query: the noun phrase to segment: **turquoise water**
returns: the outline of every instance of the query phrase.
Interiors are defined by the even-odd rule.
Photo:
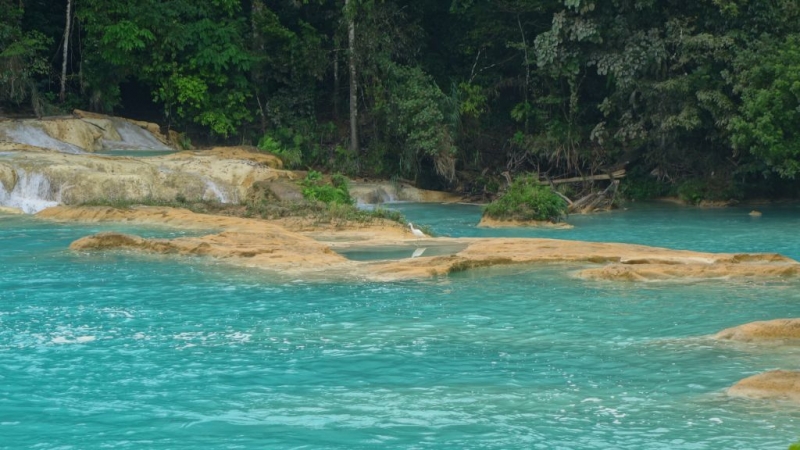
[[[571,279],[567,267],[515,267],[473,271],[424,282],[346,284],[303,282],[263,272],[235,269],[209,260],[146,256],[124,252],[74,253],[66,249],[72,240],[107,227],[50,224],[23,217],[0,216],[0,448],[75,449],[113,448],[158,449],[265,448],[598,449],[781,449],[800,437],[800,408],[787,403],[728,399],[721,391],[741,378],[772,368],[798,369],[799,349],[714,343],[698,337],[746,321],[800,316],[799,282],[598,283]],[[766,209],[760,221],[730,210],[704,211],[649,207],[587,218],[571,231],[476,230],[477,209],[408,204],[399,206],[415,223],[428,224],[439,234],[468,235],[543,234],[549,237],[623,241],[712,250],[762,249],[798,255],[796,208]],[[150,236],[182,235],[170,229],[139,229]]]
[[[629,209],[591,215],[572,215],[567,218],[567,222],[574,225],[573,229],[520,228],[500,229],[477,228],[481,210],[479,206],[454,204],[438,205],[440,212],[432,211],[430,205],[414,203],[394,203],[386,206],[400,211],[415,224],[432,226],[440,236],[467,237],[489,237],[493,236],[553,238],[605,242],[620,242],[701,251],[726,252],[777,252],[800,260],[800,204],[755,207],[764,214],[760,217],[750,217],[749,213],[754,207],[735,207],[714,209],[689,208],[663,203],[630,204]]]

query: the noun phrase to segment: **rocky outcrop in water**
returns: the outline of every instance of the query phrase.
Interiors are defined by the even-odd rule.
[[[743,379],[727,390],[728,396],[755,399],[789,400],[795,402],[800,402],[800,371],[774,370]]]
[[[592,280],[639,281],[662,281],[678,279],[722,279],[745,278],[786,278],[800,276],[800,265],[795,261],[780,255],[770,254],[765,254],[749,261],[744,261],[737,259],[737,255],[729,255],[704,261],[693,261],[691,258],[681,262],[671,261],[660,262],[656,260],[642,262],[627,260],[601,267],[586,269],[579,272],[580,277]]]
[[[800,342],[800,319],[795,318],[793,319],[779,319],[753,322],[725,329],[713,335],[713,339],[743,342]]]
[[[379,281],[426,278],[479,267],[520,264],[551,263],[566,263],[596,266],[579,272],[579,276],[594,279],[607,279],[595,276],[585,276],[608,267],[635,267],[639,276],[622,279],[639,280],[726,278],[764,278],[800,275],[800,263],[776,254],[717,254],[675,250],[627,244],[585,242],[548,239],[500,238],[472,238],[468,239],[436,238],[417,239],[412,236],[406,227],[398,223],[383,221],[361,225],[361,230],[339,229],[322,224],[302,232],[289,232],[286,227],[260,220],[198,214],[170,208],[137,208],[125,210],[110,208],[72,208],[60,207],[43,210],[38,216],[46,219],[96,222],[109,221],[224,230],[219,234],[213,234],[199,238],[182,238],[174,240],[151,240],[140,238],[110,238],[106,235],[90,236],[75,243],[73,248],[79,249],[123,247],[139,249],[150,252],[197,254],[196,249],[203,245],[203,254],[222,259],[234,264],[277,270],[299,276],[311,276],[329,279],[365,279]],[[415,248],[445,244],[457,249],[452,254],[387,261],[365,262],[347,260],[332,251],[356,247],[378,249],[388,246],[407,246]],[[243,259],[242,249],[255,248],[253,256]],[[292,224],[290,229],[301,230],[299,226]],[[670,268],[665,276],[664,268]]]
[[[574,226],[565,222],[535,221],[536,220],[524,221],[510,219],[508,220],[503,220],[497,219],[483,215],[477,227],[486,228],[509,228],[526,227],[537,228],[560,229],[570,229]]]

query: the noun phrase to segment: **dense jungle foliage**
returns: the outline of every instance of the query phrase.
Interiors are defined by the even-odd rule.
[[[289,164],[354,174],[412,179],[424,187],[459,189],[476,194],[493,193],[505,180],[500,174],[538,173],[545,177],[588,176],[625,168],[628,174],[621,190],[633,199],[678,192],[692,200],[754,196],[793,196],[799,191],[795,178],[800,170],[800,3],[796,0],[229,0],[0,0],[0,107],[5,115],[54,114],[80,108],[149,120],[186,132],[197,143],[246,143],[281,155]]]

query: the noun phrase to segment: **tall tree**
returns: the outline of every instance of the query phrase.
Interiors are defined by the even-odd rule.
[[[350,83],[349,88],[350,134],[350,150],[353,155],[358,155],[360,151],[358,131],[358,82],[355,25],[356,8],[352,6],[356,3],[352,0],[345,0],[345,17],[347,21],[349,59],[348,59]]]
[[[67,0],[66,13],[66,22],[63,40],[62,65],[61,74],[59,98],[62,103],[65,99],[66,79],[67,69],[68,53],[71,30],[72,8],[72,0]]]

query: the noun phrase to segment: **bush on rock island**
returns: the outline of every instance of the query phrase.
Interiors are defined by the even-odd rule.
[[[548,187],[540,185],[535,178],[528,176],[519,178],[512,183],[504,194],[484,208],[484,215],[497,220],[538,221],[558,222],[566,215],[567,209],[566,201]]]
[[[351,205],[353,202],[349,192],[349,186],[347,178],[339,174],[334,174],[331,178],[331,184],[324,181],[321,172],[311,170],[301,184],[303,188],[302,193],[304,198],[311,201],[319,201],[328,204],[332,203],[336,204]]]

